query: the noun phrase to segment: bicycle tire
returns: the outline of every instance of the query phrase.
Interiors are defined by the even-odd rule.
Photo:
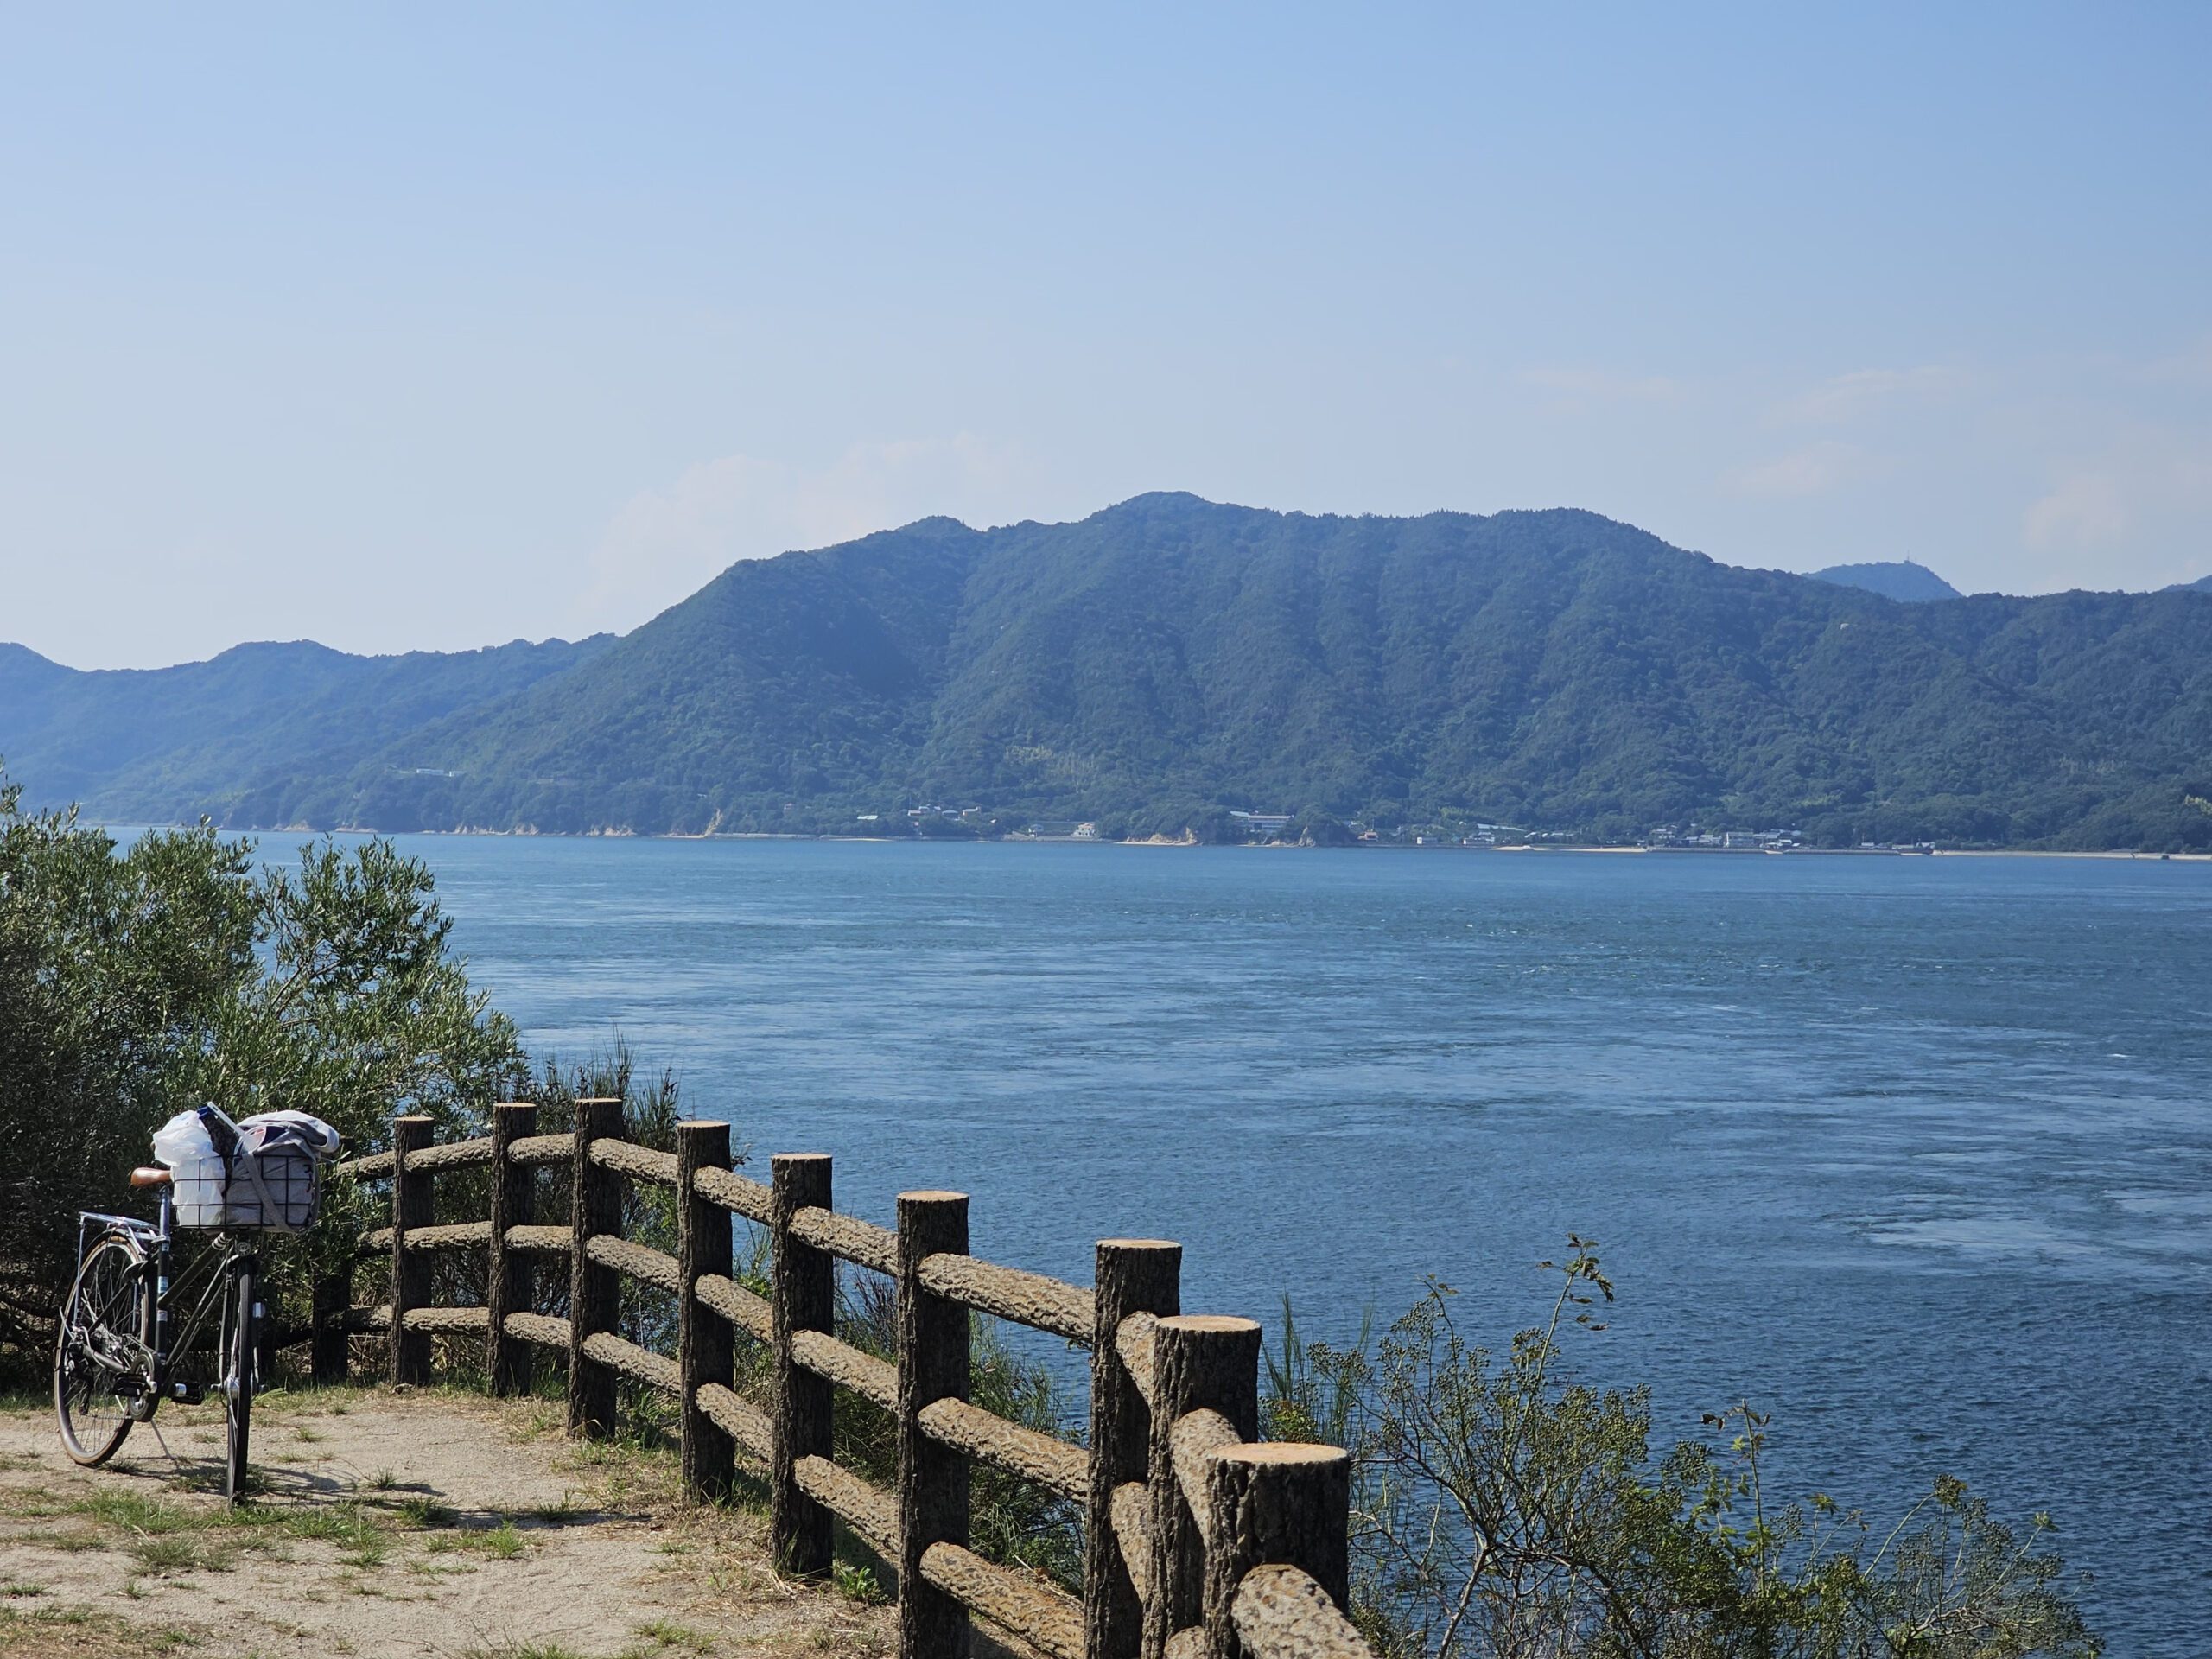
[[[251,1404],[255,1387],[258,1337],[256,1313],[257,1274],[254,1266],[242,1262],[232,1277],[233,1316],[230,1321],[231,1351],[225,1356],[227,1429],[226,1496],[233,1505],[246,1495]]]
[[[122,1338],[137,1338],[143,1326],[145,1287],[140,1253],[118,1234],[110,1233],[99,1239],[80,1263],[59,1321],[54,1369],[54,1395],[59,1432],[67,1455],[87,1468],[105,1463],[121,1447],[137,1418],[137,1401],[118,1391],[117,1386],[129,1372],[99,1351]]]

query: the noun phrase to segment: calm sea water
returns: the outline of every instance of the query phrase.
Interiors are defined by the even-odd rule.
[[[1589,1373],[1653,1383],[1656,1442],[1695,1434],[1700,1412],[1745,1398],[1774,1413],[1773,1451],[1787,1483],[1891,1514],[1939,1471],[1962,1475],[2011,1516],[2049,1508],[2117,1654],[2196,1658],[2212,1650],[2212,866],[2142,861],[1210,852],[1109,848],[417,838],[477,972],[539,1050],[581,1057],[619,1029],[644,1059],[676,1067],[693,1111],[731,1119],[752,1149],[834,1152],[840,1207],[885,1222],[902,1187],[968,1190],[978,1253],[1084,1281],[1096,1236],[1148,1234],[1185,1242],[1186,1309],[1277,1317],[1286,1293],[1315,1332],[1342,1336],[1404,1309],[1432,1273],[1460,1288],[1467,1323],[1499,1340],[1539,1316],[1549,1292],[1533,1266],[1574,1230],[1598,1239],[1621,1295],[1609,1330],[1575,1344]]]

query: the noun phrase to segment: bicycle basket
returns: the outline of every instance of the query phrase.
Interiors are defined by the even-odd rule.
[[[313,1224],[319,1198],[321,1154],[336,1137],[317,1122],[309,1128],[264,1116],[236,1126],[209,1107],[202,1114],[183,1115],[156,1138],[156,1150],[172,1167],[173,1222],[180,1229],[296,1233]]]
[[[226,1189],[223,1226],[231,1230],[262,1230],[289,1233],[305,1230],[314,1223],[319,1198],[321,1159],[297,1146],[276,1145],[255,1152],[242,1147],[233,1156],[233,1166]]]

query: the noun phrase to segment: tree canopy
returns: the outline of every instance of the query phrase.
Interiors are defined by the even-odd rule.
[[[396,1112],[429,1113],[448,1134],[475,1123],[524,1064],[513,1026],[470,988],[424,867],[375,842],[346,851],[325,841],[302,848],[296,864],[260,863],[251,843],[201,829],[146,833],[125,845],[65,811],[25,813],[16,787],[0,778],[0,1141],[10,1151],[0,1187],[0,1351],[14,1345],[36,1361],[73,1264],[78,1211],[132,1211],[127,1173],[149,1159],[153,1132],[167,1117],[213,1099],[235,1119],[274,1108],[302,1109],[333,1124],[354,1152],[385,1146]],[[336,1205],[307,1252],[284,1252],[275,1297],[301,1292],[316,1261],[350,1252],[358,1220]]]

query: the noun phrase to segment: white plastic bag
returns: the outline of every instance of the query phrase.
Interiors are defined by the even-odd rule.
[[[178,1113],[156,1131],[152,1142],[156,1160],[172,1171],[171,1189],[175,1224],[181,1229],[211,1229],[223,1226],[229,1171],[226,1160],[218,1153],[200,1110]]]
[[[156,1132],[152,1147],[156,1161],[175,1170],[181,1163],[214,1157],[215,1151],[205,1123],[197,1109],[176,1114]]]

